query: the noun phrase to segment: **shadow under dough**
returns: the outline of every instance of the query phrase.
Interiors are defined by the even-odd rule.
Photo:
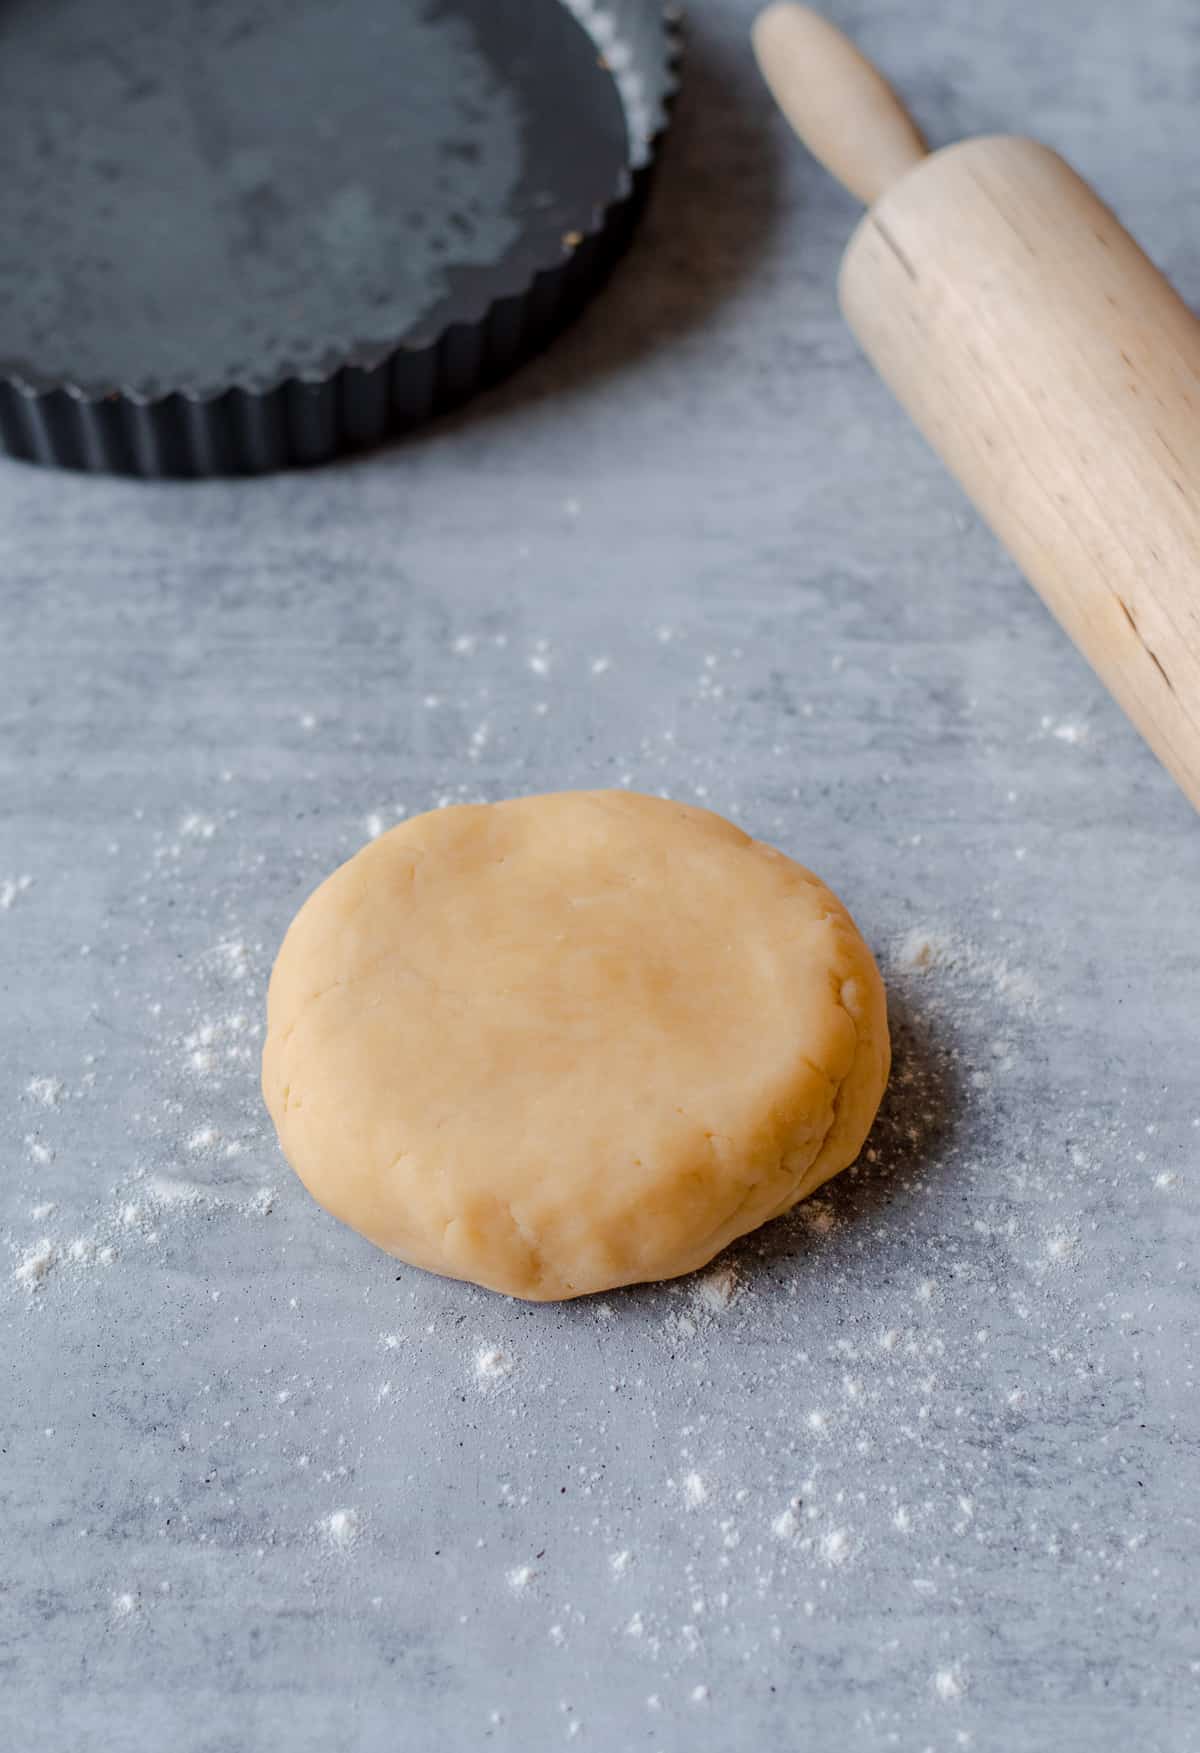
[[[819,1236],[879,1217],[884,1209],[912,1198],[918,1186],[947,1173],[952,1167],[955,1141],[965,1115],[966,1097],[952,1047],[933,1032],[927,1019],[890,991],[888,1016],[894,1056],[889,1084],[869,1138],[857,1162],[771,1225],[731,1246],[724,1256],[750,1278],[773,1266],[793,1262],[811,1250]]]

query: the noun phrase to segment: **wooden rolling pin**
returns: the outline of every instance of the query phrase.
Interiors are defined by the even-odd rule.
[[[758,17],[753,39],[763,74],[790,122],[818,159],[870,208],[845,253],[838,287],[843,314],[876,367],[1190,800],[1200,809],[1200,322],[1088,185],[1054,151],[1023,138],[979,138],[931,154],[884,78],[830,24],[803,6],[778,3]]]

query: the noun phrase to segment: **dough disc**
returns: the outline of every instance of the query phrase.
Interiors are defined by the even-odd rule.
[[[310,896],[287,933],[270,984],[263,1094],[288,1159],[318,1202],[392,1255],[421,1267],[532,1300],[557,1300],[700,1268],[731,1241],[792,1206],[856,1158],[878,1107],[890,1065],[884,989],[873,959],[844,907],[811,873],[708,811],[625,792],[580,792],[445,809],[406,822],[366,846]]]

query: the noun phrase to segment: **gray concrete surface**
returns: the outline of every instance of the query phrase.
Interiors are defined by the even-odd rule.
[[[838,323],[830,287],[854,210],[787,141],[749,66],[746,0],[696,4],[688,92],[649,224],[602,304],[546,358],[477,408],[400,448],[312,477],[164,488],[0,468],[0,1226],[7,1254],[0,1294],[0,1731],[7,1749],[202,1753],[587,1748],[1184,1752],[1199,1745],[1196,1333],[1200,825],[892,406]],[[622,782],[705,801],[811,863],[847,897],[892,984],[897,1072],[867,1160],[817,1202],[732,1251],[731,1274],[556,1308],[525,1307],[394,1265],[313,1207],[276,1153],[255,1090],[264,983],[278,938],[308,888],[382,822],[455,798]],[[1039,131],[1071,154],[1200,300],[1200,26],[1192,3],[842,0],[834,9],[892,69],[936,138],[1003,125]]]

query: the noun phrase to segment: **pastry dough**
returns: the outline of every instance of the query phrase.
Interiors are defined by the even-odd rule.
[[[627,792],[580,792],[445,809],[406,822],[366,846],[313,893],[289,929],[271,979],[262,1087],[284,1151],[312,1195],[335,1215],[401,1260],[523,1298],[548,1301],[681,1274],[702,1266],[731,1241],[792,1206],[855,1159],[874,1118],[890,1067],[885,995],[875,963],[844,907],[810,872],[708,811]]]

